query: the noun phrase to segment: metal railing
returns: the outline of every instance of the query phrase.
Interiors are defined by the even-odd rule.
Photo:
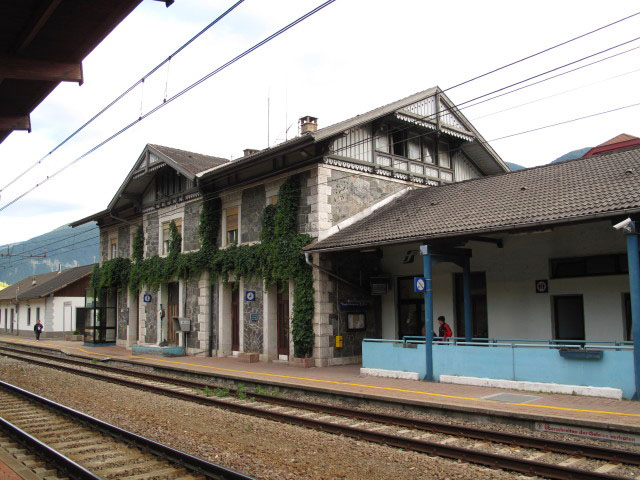
[[[516,348],[538,348],[561,349],[579,349],[584,350],[588,349],[611,350],[633,350],[633,341],[574,340],[542,339],[521,339],[499,338],[472,338],[472,342],[467,342],[464,337],[451,337],[446,340],[439,340],[438,337],[434,337],[433,344],[455,346],[509,347]],[[365,342],[397,343],[405,346],[409,344],[425,344],[425,336],[404,336],[401,340],[389,339],[364,339]]]

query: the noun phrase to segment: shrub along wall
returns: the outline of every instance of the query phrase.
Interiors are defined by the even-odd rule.
[[[143,286],[154,289],[177,278],[186,280],[197,278],[206,270],[210,272],[212,282],[219,280],[226,284],[232,272],[238,278],[254,279],[261,278],[268,284],[291,279],[295,284],[292,324],[292,334],[295,357],[307,357],[311,355],[314,341],[312,321],[314,311],[313,298],[313,284],[311,267],[303,260],[302,248],[312,240],[310,236],[297,233],[297,217],[300,198],[300,183],[297,176],[289,178],[279,189],[278,204],[266,206],[262,216],[261,242],[253,245],[232,245],[218,250],[217,243],[221,221],[221,205],[219,199],[207,199],[203,202],[198,229],[201,247],[197,252],[180,253],[181,237],[174,222],[169,223],[169,253],[165,258],[155,255],[147,259],[143,258],[144,237],[141,225],[134,236],[132,259],[120,258],[109,260],[94,268],[90,286],[96,289],[127,287],[133,293],[139,292]]]

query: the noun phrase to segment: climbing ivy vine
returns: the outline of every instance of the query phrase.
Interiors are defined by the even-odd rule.
[[[138,292],[145,286],[153,290],[177,277],[183,279],[198,278],[205,270],[210,272],[212,282],[219,280],[226,284],[232,272],[237,278],[255,279],[262,278],[267,285],[293,280],[295,284],[292,323],[292,334],[295,357],[306,357],[311,355],[314,337],[312,323],[314,310],[313,299],[313,283],[311,267],[303,260],[302,248],[312,240],[310,236],[297,233],[297,218],[300,195],[300,185],[298,177],[291,177],[280,187],[277,204],[267,206],[263,212],[261,236],[261,242],[253,245],[231,245],[223,249],[217,248],[221,216],[220,199],[208,199],[204,201],[200,216],[199,228],[200,250],[181,254],[181,237],[174,222],[169,225],[169,249],[167,257],[155,256],[143,259],[143,234],[141,225],[133,238],[133,250],[132,259],[117,258],[104,262],[102,266],[94,268],[91,282],[92,288],[129,288],[132,293]]]

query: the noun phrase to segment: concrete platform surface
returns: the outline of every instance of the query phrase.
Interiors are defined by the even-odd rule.
[[[57,340],[42,340],[38,342],[31,338],[0,335],[0,342],[12,343],[61,350],[69,354],[90,358],[103,358],[110,357],[116,360],[220,375],[239,380],[263,382],[281,386],[301,386],[311,389],[411,404],[453,409],[489,415],[498,413],[504,416],[570,425],[578,425],[640,434],[640,402],[571,395],[527,392],[485,387],[362,376],[359,365],[336,366],[321,368],[296,368],[284,363],[243,363],[234,358],[196,357],[192,356],[168,358],[154,355],[133,355],[131,351],[119,346],[86,346],[79,342],[69,342]],[[505,401],[484,398],[501,393],[517,395]],[[523,395],[536,398],[529,401],[517,400]]]

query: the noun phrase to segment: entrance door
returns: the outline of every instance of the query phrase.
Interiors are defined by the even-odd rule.
[[[10,320],[10,329],[11,333],[13,333],[14,327],[14,309],[11,309],[10,312],[11,315]]]
[[[476,339],[488,337],[488,321],[487,308],[486,285],[486,278],[484,272],[471,273],[471,284],[472,324],[472,337]],[[455,273],[455,302],[456,328],[457,336],[461,337],[465,337],[464,305],[463,282],[463,274]]]
[[[173,317],[179,317],[179,284],[175,282],[168,284],[167,325],[167,343],[170,345],[178,345],[177,334],[174,327]]]
[[[77,307],[76,310],[76,320],[75,331],[81,332],[79,333],[83,335],[84,335],[85,331],[86,313],[86,309],[84,308]]]
[[[232,333],[232,351],[240,351],[240,339],[239,316],[239,308],[240,304],[239,299],[239,288],[232,288],[232,303],[231,307]]]
[[[582,295],[569,295],[565,296],[553,296],[554,304],[555,338],[561,340],[585,340],[583,301]]]
[[[278,355],[289,356],[289,298],[288,285],[284,285],[279,287],[277,297],[277,347]]]
[[[425,323],[424,294],[414,292],[413,281],[413,277],[403,277],[398,279],[398,338],[401,339],[405,336],[423,336],[423,327]]]

